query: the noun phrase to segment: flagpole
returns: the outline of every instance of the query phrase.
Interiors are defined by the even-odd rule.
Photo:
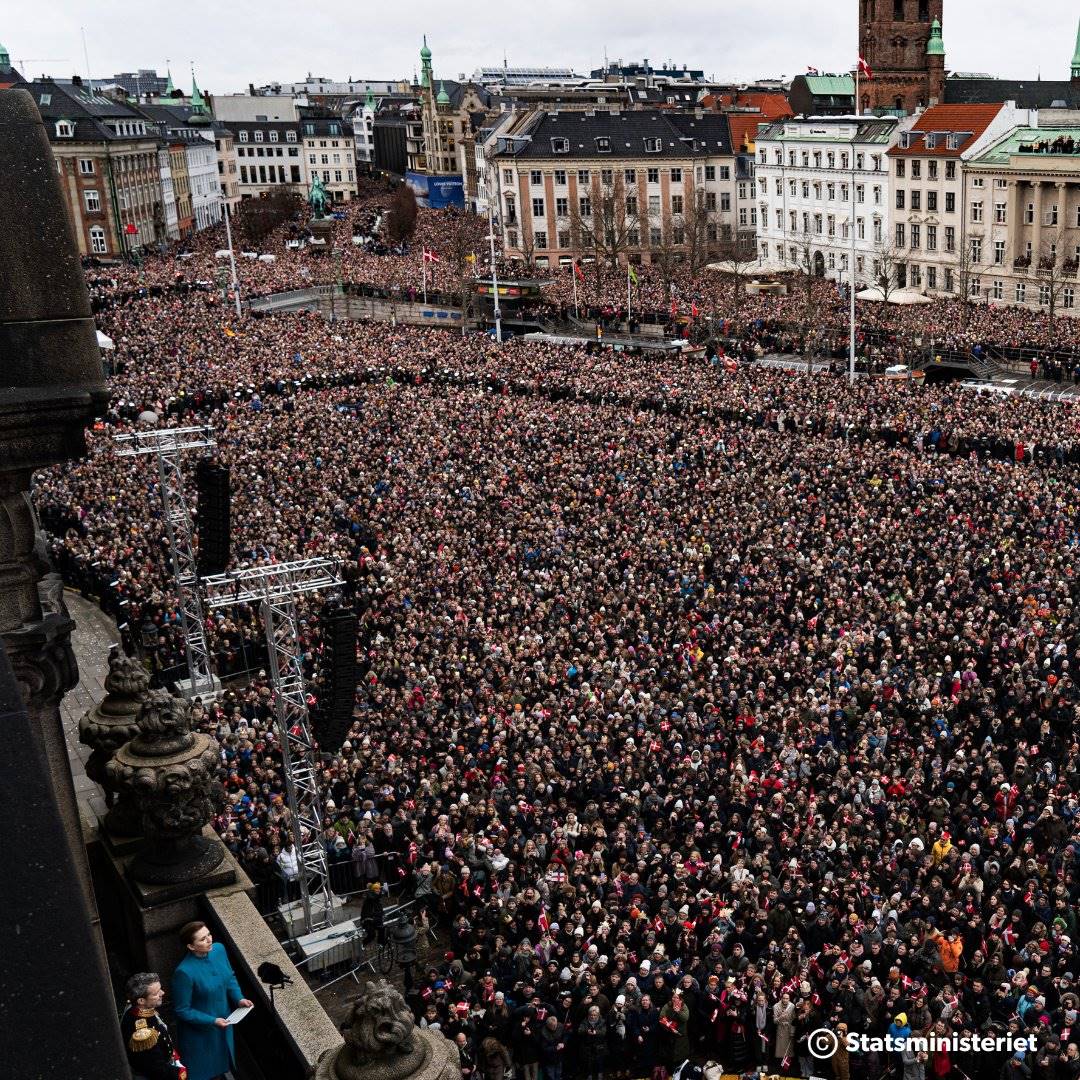
[[[627,331],[630,332],[631,310],[631,287],[630,264],[628,259],[627,266]]]
[[[575,311],[575,318],[579,318],[579,313],[576,280],[577,282],[577,266],[576,261],[572,263],[572,273],[573,299]]]
[[[425,306],[427,306],[427,293],[426,270],[427,259],[426,256],[426,252],[422,247],[422,271],[423,293],[423,301]]]
[[[860,92],[860,63],[857,63],[855,74],[855,115],[857,116],[861,115]]]

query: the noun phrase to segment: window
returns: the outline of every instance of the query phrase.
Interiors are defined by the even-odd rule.
[[[992,299],[1002,300],[1004,297],[1004,291],[1003,282],[1000,280],[996,280],[992,283],[991,292]]]
[[[516,229],[508,229],[506,233],[508,247],[515,248],[518,246],[518,234]]]
[[[955,228],[950,226],[945,226],[945,252],[954,253],[956,249],[955,238]]]
[[[286,133],[286,142],[291,143],[297,143],[297,135],[296,131],[292,130],[288,130]]]
[[[720,208],[721,212],[730,212],[731,208],[731,198],[729,192],[721,192],[720,197]]]
[[[1050,302],[1050,286],[1047,284],[1041,284],[1039,290],[1039,302],[1040,306],[1047,306]]]
[[[254,138],[255,142],[260,143],[264,141],[264,132],[261,130],[256,130],[254,133]]]
[[[828,252],[827,263],[828,269],[832,270],[836,270],[836,257],[834,252]]]
[[[856,234],[858,239],[865,239],[865,218],[856,218],[856,225],[857,229]]]
[[[776,230],[783,231],[783,213],[778,207],[775,211]]]
[[[95,171],[95,162],[91,159],[79,159],[79,171],[81,175],[93,175]]]
[[[650,214],[658,214],[660,211],[660,195],[648,195],[648,209]]]
[[[789,224],[790,231],[794,232],[798,229],[797,220],[797,212],[793,210],[789,212],[790,226]]]
[[[1022,282],[1017,282],[1015,286],[1015,302],[1020,303],[1024,303],[1026,299],[1026,283]]]
[[[647,173],[647,182],[650,184],[659,183],[659,168],[648,168]]]
[[[601,169],[601,184],[606,187],[610,187],[613,182],[613,171],[610,169]]]
[[[950,293],[954,292],[954,283],[953,270],[950,268],[946,268],[944,272],[944,282],[943,287],[945,292]]]
[[[1075,300],[1075,292],[1072,286],[1068,286],[1063,291],[1062,300],[1064,308],[1073,308]]]
[[[820,169],[822,165],[822,155],[821,151],[814,151],[813,155],[814,167]]]
[[[627,196],[625,200],[625,213],[629,216],[636,216],[638,211],[638,204],[636,196]]]
[[[673,226],[672,233],[673,243],[677,245],[682,245],[685,241],[685,234],[683,226]]]
[[[681,214],[683,211],[683,195],[671,195],[671,210],[673,214]]]
[[[513,173],[511,169],[503,169],[503,183],[509,186],[513,184]]]
[[[100,193],[95,189],[88,189],[84,191],[85,208],[87,212],[98,212],[101,210]]]
[[[544,207],[544,198],[533,198],[531,204],[533,218],[542,218],[545,212]]]
[[[730,166],[719,166],[719,180],[726,181],[730,179]]]
[[[911,179],[921,179],[921,160],[915,158],[911,163]]]
[[[972,238],[970,242],[970,249],[971,261],[976,264],[982,262],[982,242],[981,238]]]
[[[913,223],[910,226],[910,245],[912,249],[919,249],[921,246],[921,225]]]
[[[512,197],[508,197],[506,201],[506,218],[508,223],[512,223],[516,222],[516,206],[515,201]]]
[[[928,132],[923,137],[924,146],[928,149],[935,149],[938,144],[938,134],[935,132]]]
[[[670,180],[672,184],[682,183],[683,179],[681,168],[672,168],[670,172]]]
[[[829,201],[835,201],[835,184],[829,183],[827,186],[827,197]]]
[[[660,153],[662,148],[662,140],[657,137],[648,137],[643,140],[644,144],[644,151],[647,153]]]
[[[902,158],[897,158],[895,164],[895,174],[897,178],[904,178],[906,175],[906,161]]]
[[[993,261],[995,265],[1004,265],[1005,259],[1005,248],[1006,246],[1004,241],[995,241],[994,246]]]
[[[538,249],[547,249],[547,233],[543,230],[534,232],[534,246]]]
[[[72,123],[66,120],[58,120],[55,125],[56,135],[59,138],[71,138],[74,134],[74,129]]]
[[[936,290],[937,286],[937,267],[932,265],[927,267],[926,274],[927,282],[927,286],[929,289]]]
[[[706,181],[714,181],[716,177],[716,168],[712,165],[706,165],[704,171],[704,176]]]
[[[636,184],[636,169],[624,169],[624,182],[627,184]],[[708,168],[705,172],[708,173]]]
[[[560,230],[558,233],[558,246],[563,249],[570,248],[571,235],[569,230]]]
[[[823,216],[820,214],[815,214],[813,218],[814,224],[814,230],[815,234],[820,235],[823,233]],[[747,224],[744,218],[745,212],[744,210],[740,210],[740,225]]]
[[[106,235],[104,228],[96,225],[90,228],[89,235],[91,250],[93,254],[103,254],[107,253]]]
[[[910,194],[910,209],[913,211],[921,211],[921,192],[918,190],[912,190]]]
[[[912,264],[910,268],[910,285],[914,288],[919,288],[921,285],[921,269],[918,265]]]
[[[277,143],[279,140],[279,133],[275,130],[271,130],[269,133],[269,141],[272,143]]]
[[[902,248],[906,246],[906,236],[905,225],[902,223],[897,223],[895,227],[895,247]]]
[[[765,148],[761,148],[759,152],[759,162],[762,164],[767,164],[767,152]]]
[[[938,195],[937,191],[931,190],[927,192],[927,206],[926,208],[928,212],[936,212],[938,208]]]
[[[649,239],[650,245],[655,246],[660,245],[662,237],[660,226],[651,226],[649,232]]]
[[[802,192],[802,197],[807,200],[810,196],[810,185],[808,181],[803,181],[801,186]]]
[[[926,250],[931,251],[937,251],[937,225],[926,225]]]
[[[896,209],[904,209],[906,204],[905,199],[905,191],[902,189],[897,189],[895,196],[895,203]]]
[[[591,216],[591,199],[589,195],[579,197],[579,213],[581,217],[586,218]]]
[[[542,185],[542,174],[541,170],[530,170],[530,184],[533,186],[538,186]]]
[[[835,216],[831,214],[827,218],[827,234],[830,236],[836,236]]]
[[[632,228],[627,231],[627,244],[632,247],[640,246],[640,231],[636,228]]]
[[[893,7],[894,8],[893,17],[894,21],[903,21],[905,17],[904,14],[904,0],[894,0]]]
[[[611,153],[611,141],[609,136],[600,136],[595,139],[596,149],[598,153]]]
[[[972,223],[982,223],[983,219],[983,205],[982,201],[973,201],[971,205],[971,219]]]
[[[1054,204],[1044,213],[1044,225],[1052,226],[1056,226],[1058,223],[1059,210],[1058,205]]]
[[[565,197],[557,197],[555,201],[556,208],[555,211],[557,217],[564,217],[568,216],[568,199]]]
[[[874,193],[874,205],[882,205],[882,188],[876,184],[873,189]]]
[[[945,165],[945,180],[951,180],[955,179],[956,167],[955,161],[947,161]]]
[[[927,164],[928,179],[933,181],[938,179],[938,163],[936,159],[930,159]]]
[[[707,212],[715,212],[717,205],[716,192],[706,192],[704,199],[704,207]]]
[[[801,166],[804,168],[808,168],[810,163],[809,152],[807,151],[802,151],[801,156]]]
[[[43,107],[51,104],[51,93],[43,93],[39,95],[39,105]]]
[[[982,176],[977,176],[972,179],[972,185],[974,189],[983,189],[985,186],[985,180]]]
[[[955,192],[945,192],[945,213],[951,213],[955,212]]]
[[[590,171],[587,169],[581,169],[577,171],[577,181],[579,185],[589,185],[590,181]]]

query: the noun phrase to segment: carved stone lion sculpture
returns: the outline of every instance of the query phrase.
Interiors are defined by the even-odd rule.
[[[348,1019],[342,1029],[345,1045],[321,1059],[316,1071],[316,1080],[455,1080],[460,1077],[460,1062],[457,1047],[438,1031],[416,1027],[410,1010],[399,992],[382,979],[370,984],[353,1002]]]

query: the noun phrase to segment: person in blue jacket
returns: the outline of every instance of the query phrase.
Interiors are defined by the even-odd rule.
[[[232,1026],[226,1024],[226,1017],[237,1007],[251,1006],[253,1002],[244,998],[223,945],[214,943],[210,930],[204,922],[196,921],[185,925],[179,934],[188,952],[173,974],[172,991],[180,1056],[188,1071],[188,1080],[214,1080],[231,1070],[234,1059],[234,1036]]]

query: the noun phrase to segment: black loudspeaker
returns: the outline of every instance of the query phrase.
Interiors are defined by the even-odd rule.
[[[328,657],[324,682],[327,689],[313,722],[314,732],[322,750],[335,753],[344,741],[353,719],[356,684],[356,651],[358,636],[358,621],[355,612],[343,607],[327,613],[324,618],[326,624],[325,653]]]
[[[198,497],[197,520],[198,537],[197,570],[200,577],[224,572],[229,564],[231,543],[231,490],[229,469],[217,464],[210,458],[201,458],[196,466],[196,477]]]

